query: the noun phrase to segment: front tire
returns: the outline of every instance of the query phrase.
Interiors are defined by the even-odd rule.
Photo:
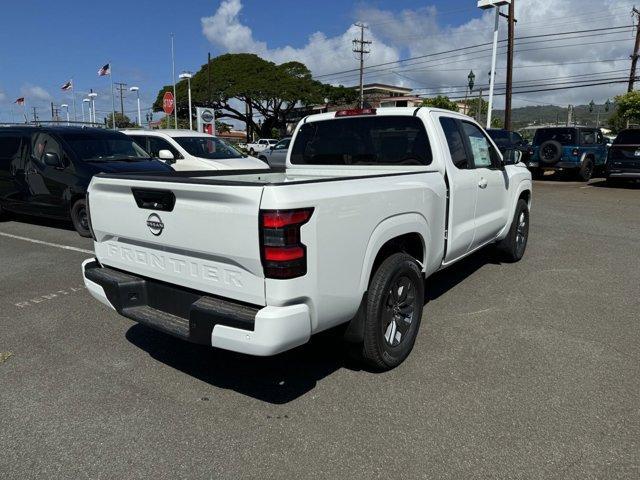
[[[370,286],[365,306],[363,358],[368,364],[379,370],[389,370],[401,364],[409,355],[414,345],[420,325],[424,300],[424,284],[421,269],[414,258],[404,253],[396,253],[385,259],[374,274]]]
[[[588,182],[592,178],[594,171],[594,161],[590,158],[586,158],[583,162],[577,174],[579,180],[584,182]]]
[[[72,207],[71,212],[71,217],[74,227],[79,235],[83,237],[90,238],[91,234],[89,228],[89,222],[87,208],[85,199],[80,199],[75,202]]]
[[[503,240],[499,242],[497,246],[504,260],[511,263],[517,262],[522,259],[525,252],[528,240],[529,226],[529,211],[527,202],[523,199],[519,199],[516,208],[510,229],[508,235]]]

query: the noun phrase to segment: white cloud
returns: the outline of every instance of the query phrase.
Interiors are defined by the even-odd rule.
[[[25,97],[27,101],[32,100],[51,101],[52,97],[45,89],[39,86],[27,84],[21,87],[21,94]]]
[[[254,53],[266,59],[279,63],[295,60],[304,63],[314,74],[318,74],[349,69],[357,67],[357,62],[352,49],[352,40],[358,36],[359,28],[352,26],[339,36],[327,37],[323,32],[316,32],[310,36],[306,45],[300,47],[288,46],[280,48],[270,48],[266,42],[255,40],[251,29],[240,22],[239,15],[242,8],[242,0],[224,0],[213,16],[201,19],[203,32],[207,39],[213,44],[226,51],[236,53],[243,52]],[[380,63],[399,60],[399,51],[395,48],[385,45],[373,36],[369,35],[369,39],[374,41],[376,46],[372,51],[367,61],[373,63]]]
[[[411,86],[419,93],[451,92],[451,96],[462,96],[468,70],[473,69],[477,76],[476,85],[487,84],[491,53],[489,46],[476,49],[484,51],[474,53],[461,47],[491,42],[494,18],[492,10],[484,13],[477,12],[477,17],[462,23],[457,20],[460,15],[476,14],[472,6],[465,12],[439,12],[435,6],[395,11],[363,6],[354,12],[354,19],[368,23],[367,38],[373,41],[366,65],[374,65],[451,50],[449,54],[366,69],[365,82],[377,81]],[[516,12],[516,37],[629,25],[629,29],[617,32],[603,31],[584,38],[557,37],[522,39],[516,47],[514,78],[516,86],[536,84],[525,90],[549,87],[562,80],[555,77],[569,77],[574,80],[594,80],[626,76],[623,70],[629,67],[628,57],[632,44],[630,12],[631,4],[626,0],[537,0],[533,2],[518,2]],[[222,50],[232,52],[251,52],[278,63],[295,60],[305,63],[316,76],[357,68],[357,61],[352,51],[352,41],[358,34],[357,27],[351,26],[342,34],[330,37],[321,32],[312,33],[305,45],[270,48],[267,42],[255,38],[251,28],[241,22],[242,0],[224,0],[213,15],[201,19],[203,32],[207,39]],[[586,103],[593,98],[599,103],[625,90],[623,83],[518,95],[514,96],[515,105],[542,103],[569,104]],[[320,77],[323,81],[352,85],[358,82],[357,71],[338,76]],[[497,72],[497,84],[504,83],[506,56],[501,43]],[[506,21],[501,19],[501,38],[506,38]],[[495,102],[499,109],[504,103],[499,94]],[[625,59],[617,62],[601,62],[610,59]],[[579,61],[592,63],[572,64]]]

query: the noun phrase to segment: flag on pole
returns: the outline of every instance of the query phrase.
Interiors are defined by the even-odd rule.
[[[107,63],[98,70],[98,76],[103,76],[110,75],[111,72],[110,65],[111,64]]]
[[[19,97],[21,98],[17,98],[14,103],[18,104],[19,105],[24,105],[25,101],[25,97]]]
[[[72,90],[73,88],[73,82],[74,81],[70,80],[61,86],[61,90],[65,91]]]

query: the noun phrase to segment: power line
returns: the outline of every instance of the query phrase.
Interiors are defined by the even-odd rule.
[[[368,69],[416,60],[436,56],[459,52],[492,45],[492,41],[479,44],[466,46],[449,50],[396,60],[368,66],[366,69]],[[630,25],[625,25],[623,26],[608,27],[599,29],[579,30],[567,32],[558,32],[554,33],[519,37],[514,38],[517,40],[555,36],[564,36],[574,34],[590,32],[591,33],[600,31],[617,30],[630,28]],[[321,78],[331,76],[336,76],[345,73],[350,73],[359,70],[357,69],[351,69],[338,72],[330,73],[328,74],[316,75],[315,78]],[[503,44],[506,40],[499,41]]]

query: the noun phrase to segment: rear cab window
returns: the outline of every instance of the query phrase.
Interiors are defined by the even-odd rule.
[[[577,145],[576,129],[570,128],[541,128],[536,131],[533,142],[534,145],[538,146],[545,142],[550,140],[559,142],[563,146]]]
[[[640,129],[634,129],[632,130],[625,130],[621,131],[615,139],[613,144],[618,145],[624,145],[622,144],[631,145],[640,145]]]
[[[323,120],[303,124],[298,131],[292,148],[290,160],[293,165],[375,165],[379,166],[406,165],[430,165],[432,161],[432,153],[425,127],[419,118],[411,116],[362,116],[356,117]]]

